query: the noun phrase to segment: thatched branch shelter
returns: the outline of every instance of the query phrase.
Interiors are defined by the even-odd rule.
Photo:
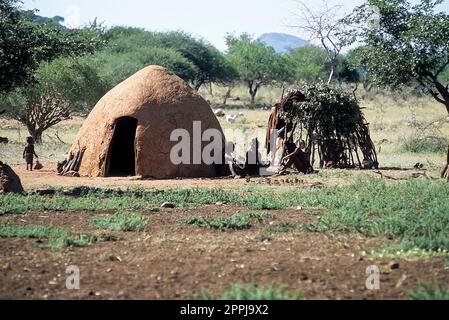
[[[299,139],[304,140],[311,167],[317,160],[320,167],[335,168],[378,168],[378,162],[375,147],[370,137],[369,126],[358,103],[354,97],[340,89],[333,88],[323,84],[306,87],[301,90],[293,90],[281,101],[275,105],[269,118],[267,129],[266,146],[269,153],[273,148],[271,144],[271,135],[274,131],[283,144],[283,153],[287,154],[291,150],[293,142]]]

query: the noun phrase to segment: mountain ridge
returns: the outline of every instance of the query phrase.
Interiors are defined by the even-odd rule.
[[[265,33],[259,36],[257,40],[263,43],[268,46],[272,47],[276,52],[280,53],[284,53],[295,49],[303,46],[312,45],[309,41],[303,39],[289,34],[283,33],[278,33],[272,32],[274,33]]]

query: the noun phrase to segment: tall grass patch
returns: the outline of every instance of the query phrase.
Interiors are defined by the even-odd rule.
[[[411,137],[405,138],[401,141],[399,151],[405,152],[416,153],[428,153],[443,154],[447,152],[449,142],[448,138],[435,136],[421,137]]]

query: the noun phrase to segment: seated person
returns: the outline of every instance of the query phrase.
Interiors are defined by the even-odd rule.
[[[308,173],[312,170],[309,159],[310,155],[310,151],[306,149],[305,140],[298,140],[294,151],[289,153],[284,157],[282,158],[281,163],[281,169],[279,170],[279,174],[286,173],[293,164],[298,171],[298,172],[303,173]],[[287,151],[288,149],[287,145],[286,147]]]

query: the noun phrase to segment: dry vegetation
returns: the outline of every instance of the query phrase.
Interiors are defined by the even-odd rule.
[[[445,110],[428,98],[408,98],[364,93],[362,103],[374,140],[378,147],[381,167],[398,166],[408,169],[420,161],[426,170],[382,170],[382,176],[374,171],[344,170],[323,170],[313,175],[278,178],[269,183],[265,179],[239,180],[192,180],[142,181],[129,178],[56,178],[54,164],[63,158],[83,121],[79,116],[66,121],[43,133],[44,143],[35,148],[46,168],[43,172],[26,173],[23,169],[21,153],[27,131],[12,121],[1,119],[0,136],[7,136],[12,143],[0,146],[0,159],[12,164],[22,177],[29,196],[0,196],[0,297],[7,298],[190,298],[208,299],[225,298],[313,299],[318,298],[388,298],[447,299],[448,237],[447,203],[448,185],[441,181],[435,181],[444,162],[449,126]],[[245,117],[233,125],[219,119],[231,139],[258,127],[262,139],[269,110],[244,108],[249,101],[244,88],[236,88],[231,95],[241,97],[239,101],[229,100],[228,113],[244,112]],[[81,291],[65,290],[65,267],[72,264],[79,266],[82,274]],[[371,291],[365,288],[366,266],[377,264],[381,271],[381,290]],[[270,106],[280,98],[281,90],[272,88],[261,90],[258,103]],[[213,96],[205,89],[200,93],[214,105],[220,102],[224,88],[213,87]],[[44,187],[54,189],[54,195],[44,196],[32,191]],[[159,209],[163,201],[175,203],[175,209]],[[426,137],[425,144],[405,145]]]
[[[371,133],[378,150],[381,166],[391,166],[410,167],[419,162],[429,168],[434,167],[440,167],[444,164],[449,134],[449,120],[443,107],[432,99],[428,97],[418,98],[405,93],[395,95],[382,93],[368,92],[360,92],[361,102],[367,120],[370,124]],[[228,100],[226,113],[233,114],[242,112],[245,116],[234,124],[228,124],[224,118],[220,118],[221,124],[225,130],[228,139],[232,141],[242,133],[253,128],[263,142],[264,133],[271,106],[279,100],[282,94],[282,90],[278,88],[262,88],[256,102],[266,108],[248,109],[249,97],[244,87],[237,87],[231,92],[232,98]],[[55,163],[64,158],[84,119],[79,116],[72,119],[65,121],[46,131],[43,136],[44,141],[43,145],[37,146],[37,152],[43,162]],[[7,145],[0,144],[0,154],[3,161],[13,164],[22,163],[21,154],[25,138],[28,134],[25,128],[15,121],[0,119],[0,136],[8,137],[11,143]],[[213,86],[213,96],[206,87],[199,92],[214,106],[219,106],[226,89],[222,87]],[[243,152],[244,146],[238,146],[238,151]]]

